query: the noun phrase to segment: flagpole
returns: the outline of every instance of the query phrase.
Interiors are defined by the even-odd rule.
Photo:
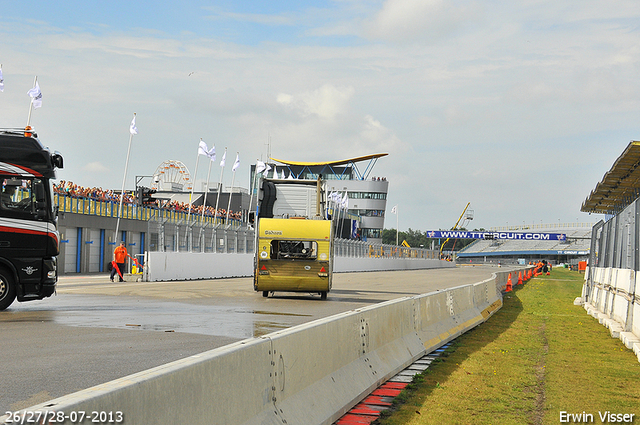
[[[207,178],[205,185],[205,191],[203,203],[203,209],[202,213],[201,220],[204,224],[204,215],[206,206],[206,202],[208,191],[208,184],[211,170],[211,166],[213,162],[214,161],[210,160],[209,163]],[[214,217],[214,222],[215,220],[215,215]]]
[[[343,216],[342,210],[342,206],[340,202],[338,205],[338,226],[337,224],[338,231],[338,235],[339,239],[341,237],[342,227],[342,219],[343,221],[342,214]]]
[[[192,203],[192,199],[194,191],[197,174],[199,159],[200,154],[198,149],[198,151],[195,170],[194,175],[194,177],[192,181],[192,187],[189,198],[189,204],[187,222],[187,226],[189,225],[191,212]],[[199,140],[202,141],[202,138]]]
[[[130,135],[127,154],[124,173],[122,187],[120,197],[120,201],[118,210],[118,214],[115,232],[114,238],[114,242],[118,243],[118,236],[119,226],[121,218],[124,196],[125,185],[126,179],[129,160],[132,141],[133,133],[134,132],[130,131]],[[134,113],[134,118],[135,120],[136,113]]]
[[[337,202],[338,214],[338,221],[337,225],[338,233],[338,237],[342,236],[341,235],[342,215],[342,204],[340,199],[340,202]],[[342,199],[342,197],[339,198]]]
[[[28,118],[26,126],[28,127],[30,126],[30,122],[33,106],[33,98],[31,98],[29,111],[28,116]],[[35,88],[37,80],[37,76],[35,76],[33,86]]]
[[[228,207],[226,211],[226,215],[225,224],[228,225],[229,209],[230,209],[231,199],[233,191],[234,182],[235,174],[235,167],[236,163],[235,162],[234,164],[232,178],[231,188],[230,190],[228,203]],[[239,152],[237,152],[237,155],[236,162],[239,157]]]
[[[214,223],[217,221],[217,213],[219,202],[220,193],[222,188],[222,180],[223,176],[224,166],[226,163],[226,157],[227,147],[225,147],[225,151],[223,155],[223,160],[224,162],[221,161],[221,173],[218,185],[216,204],[215,210]]]
[[[257,162],[260,160],[257,160],[256,165],[254,176],[253,185],[251,191],[250,202],[248,211],[251,212],[252,208],[252,203],[254,192],[255,190],[256,192],[256,187],[257,173]]]
[[[397,219],[396,234],[396,246],[398,246],[398,242],[399,228],[399,215],[398,208],[396,205],[396,215]]]

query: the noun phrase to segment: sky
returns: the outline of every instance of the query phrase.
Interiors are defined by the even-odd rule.
[[[582,0],[576,3],[540,0],[427,0],[195,1],[0,1],[0,56],[5,88],[0,94],[0,127],[24,127],[30,108],[29,91],[36,76],[42,91],[42,107],[32,111],[31,122],[43,144],[62,153],[66,164],[57,177],[87,187],[121,189],[129,143],[129,125],[135,112],[138,134],[133,135],[125,188],[134,189],[136,176],[151,176],[165,160],[182,161],[194,177],[199,139],[216,148],[219,157],[228,148],[223,185],[249,187],[249,166],[268,156],[289,161],[330,161],[377,153],[389,153],[378,161],[371,175],[389,180],[385,227],[425,231],[452,228],[469,202],[474,218],[466,228],[565,223],[595,223],[604,216],[581,213],[580,206],[631,140],[640,140],[640,9],[636,0]],[[197,190],[208,175],[202,159],[195,178]],[[233,177],[230,165],[238,153],[241,163]],[[220,166],[214,165],[210,181],[219,180]],[[398,217],[390,212],[397,204]]]

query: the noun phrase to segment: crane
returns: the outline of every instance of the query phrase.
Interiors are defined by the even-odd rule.
[[[462,226],[460,227],[464,227],[464,223],[469,220],[469,221],[473,219],[473,210],[469,210],[470,202],[468,202],[463,211],[461,215],[454,226],[451,230],[456,230],[461,221],[462,221]],[[440,256],[442,256],[442,252],[444,247],[446,244],[450,239],[451,238],[447,238],[441,246],[440,249]],[[454,242],[454,246],[455,248],[455,244]]]

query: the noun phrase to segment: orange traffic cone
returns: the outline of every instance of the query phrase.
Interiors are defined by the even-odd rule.
[[[508,279],[507,281],[506,288],[505,292],[511,292],[512,290],[512,284],[511,273],[509,273]]]
[[[522,285],[523,284],[522,273],[523,272],[519,271],[519,275],[517,284],[520,285]]]

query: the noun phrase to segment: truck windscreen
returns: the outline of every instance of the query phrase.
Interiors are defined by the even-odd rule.
[[[3,183],[2,190],[0,197],[0,209],[2,216],[27,219],[33,219],[42,218],[43,212],[45,212],[48,204],[43,181],[37,178],[18,178],[6,176],[0,176]]]

